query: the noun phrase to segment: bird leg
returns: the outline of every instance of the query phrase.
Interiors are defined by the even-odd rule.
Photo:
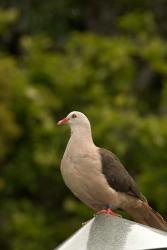
[[[123,217],[121,215],[112,211],[111,208],[109,208],[101,210],[96,213],[97,215],[102,214],[111,215],[119,217]]]

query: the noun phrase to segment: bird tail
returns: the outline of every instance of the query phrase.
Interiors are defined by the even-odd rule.
[[[149,206],[147,202],[141,202],[140,205],[141,206],[129,208],[126,210],[131,216],[135,221],[141,223],[167,232],[167,223],[159,213],[154,210]]]

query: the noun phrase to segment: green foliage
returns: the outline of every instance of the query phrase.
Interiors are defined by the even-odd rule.
[[[64,185],[59,168],[60,162],[70,133],[68,127],[57,128],[56,121],[63,117],[72,110],[79,110],[83,112],[89,117],[92,124],[93,137],[96,144],[109,149],[116,153],[139,183],[141,190],[155,209],[167,216],[166,182],[167,176],[167,114],[167,49],[166,40],[159,31],[157,22],[155,17],[156,13],[150,9],[145,10],[144,2],[136,4],[130,11],[127,6],[127,11],[116,18],[118,31],[112,36],[95,33],[94,28],[81,32],[74,30],[68,17],[70,5],[74,6],[75,19],[81,25],[81,14],[78,10],[84,6],[74,1],[64,2],[48,3],[48,10],[42,7],[47,5],[42,0],[40,8],[43,14],[47,14],[46,33],[37,27],[40,22],[42,27],[45,16],[38,16],[36,26],[31,28],[31,32],[20,33],[19,39],[12,40],[16,28],[12,28],[21,21],[22,14],[19,6],[8,10],[1,9],[0,28],[1,39],[0,44],[0,159],[1,166],[0,187],[0,220],[1,224],[0,233],[0,249],[9,250],[21,250],[24,246],[28,250],[35,250],[52,249],[79,228],[82,222],[88,220],[94,212],[87,208],[76,199]],[[59,34],[57,25],[48,25],[49,15],[54,5],[59,13],[65,15],[65,21],[61,23],[62,30]],[[35,18],[34,3],[30,8]],[[18,50],[11,49],[9,40],[11,39],[11,45],[20,49]],[[115,11],[119,9],[115,2]],[[58,33],[60,38],[54,39]],[[143,12],[139,11],[143,5]],[[108,10],[103,7],[102,12]],[[123,5],[125,1],[119,0]]]
[[[0,8],[0,34],[2,34],[6,32],[7,28],[11,25],[16,21],[18,17],[18,13],[16,9],[14,9],[4,10]]]

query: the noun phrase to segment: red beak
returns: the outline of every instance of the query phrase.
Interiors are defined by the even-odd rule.
[[[69,119],[70,118],[65,118],[57,122],[57,125],[62,125],[66,123],[68,123]]]

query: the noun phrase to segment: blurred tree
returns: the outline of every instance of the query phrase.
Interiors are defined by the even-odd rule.
[[[84,2],[80,1],[51,1],[47,3],[43,1],[23,2],[2,0],[0,6],[4,8],[0,10],[0,145],[0,197],[0,249],[9,250],[20,250],[26,245],[26,250],[52,249],[78,228],[82,222],[92,216],[92,211],[80,203],[67,189],[62,180],[59,169],[60,161],[70,133],[67,128],[56,128],[56,121],[72,110],[79,110],[86,113],[90,119],[92,124],[95,143],[112,150],[118,155],[128,169],[136,178],[142,190],[154,208],[167,216],[166,184],[167,174],[166,164],[167,136],[167,54],[164,7],[166,1],[125,1],[121,0],[101,3],[97,1]]]

